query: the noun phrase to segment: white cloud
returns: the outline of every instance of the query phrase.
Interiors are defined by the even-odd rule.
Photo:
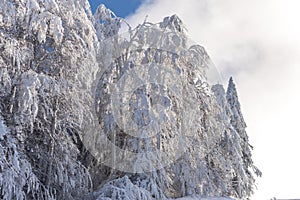
[[[145,15],[149,15],[148,21],[159,22],[163,17],[175,14],[182,18],[189,32],[190,37],[198,43],[204,46],[212,58],[222,75],[226,78],[233,74],[238,89],[243,110],[248,126],[248,132],[251,141],[255,148],[254,157],[256,163],[262,170],[264,175],[259,181],[258,190],[253,199],[269,199],[274,196],[278,198],[300,198],[300,193],[298,189],[298,183],[300,179],[299,143],[300,135],[298,128],[300,108],[300,28],[299,24],[300,14],[300,1],[296,0],[199,0],[148,0],[140,7],[134,15],[129,17],[128,21],[133,25],[143,22]]]

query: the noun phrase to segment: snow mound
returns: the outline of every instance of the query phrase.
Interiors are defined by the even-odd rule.
[[[160,199],[166,199],[164,195],[157,192],[158,188],[156,188],[152,192],[148,190],[144,189],[148,187],[146,185],[140,186],[133,183],[128,176],[125,175],[124,177],[120,178],[110,181],[103,185],[99,191],[94,193],[93,196],[98,200],[113,200],[117,199],[122,200],[130,200],[137,199],[141,200]]]

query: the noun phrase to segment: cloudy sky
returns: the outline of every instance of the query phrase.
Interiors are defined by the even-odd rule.
[[[176,14],[183,20],[187,28],[190,38],[205,47],[220,72],[224,82],[232,75],[237,86],[244,116],[248,126],[247,130],[254,149],[253,155],[255,163],[263,171],[263,177],[258,180],[258,188],[253,199],[287,198],[300,198],[299,182],[300,178],[300,160],[299,156],[300,150],[300,133],[298,126],[300,122],[300,22],[300,1],[296,0],[177,0],[147,0],[143,1],[135,0],[135,4],[131,6],[124,0],[118,0],[119,4],[126,10],[126,14],[119,14],[127,17],[127,21],[134,25],[142,22],[147,14],[148,21],[159,22],[166,16]],[[115,8],[116,14],[123,9]],[[112,0],[109,2],[117,2]]]

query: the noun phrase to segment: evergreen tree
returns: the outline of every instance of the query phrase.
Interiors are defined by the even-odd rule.
[[[238,152],[240,157],[242,161],[242,165],[238,166],[239,172],[235,175],[234,180],[234,185],[240,198],[245,195],[248,196],[253,193],[255,179],[253,173],[253,171],[256,175],[261,176],[261,172],[254,166],[252,158],[251,151],[253,147],[249,144],[249,140],[246,131],[246,124],[243,117],[240,104],[238,98],[236,87],[233,81],[232,76],[229,81],[227,90],[226,95],[226,99],[228,103],[230,109],[230,113],[229,115],[232,128],[231,134],[234,135],[235,140],[235,144],[238,143],[239,147]]]
[[[241,111],[241,107],[239,102],[238,99],[237,91],[234,83],[232,77],[231,77],[229,81],[227,90],[226,94],[226,98],[230,108],[231,113],[230,116],[230,122],[233,127],[238,134],[240,138],[241,142],[240,140],[242,151],[242,156],[245,169],[249,174],[248,169],[252,166],[253,162],[251,156],[251,151],[252,147],[249,143],[248,134],[247,136],[246,129],[246,124],[245,122]]]

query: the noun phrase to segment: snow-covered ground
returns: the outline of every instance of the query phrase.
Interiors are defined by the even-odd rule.
[[[202,198],[199,196],[190,196],[186,197],[179,198],[176,200],[233,200],[232,198],[224,197],[212,197]]]

